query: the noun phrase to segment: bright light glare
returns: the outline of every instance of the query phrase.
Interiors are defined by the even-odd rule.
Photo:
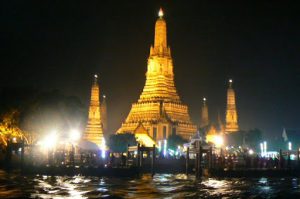
[[[251,155],[255,154],[253,153],[255,152],[251,149],[247,152]]]
[[[162,8],[161,7],[158,13],[158,16],[161,17],[165,16],[164,15]]]
[[[263,143],[260,143],[261,154],[262,152],[263,154],[264,150]]]
[[[161,141],[158,141],[158,149],[160,153],[161,151]]]
[[[57,142],[57,133],[55,132],[53,132],[47,136],[46,137],[42,142],[42,144],[45,148],[50,149],[50,148],[54,148]]]
[[[288,150],[292,150],[292,143],[290,142],[288,142]]]
[[[102,140],[101,153],[101,157],[104,159],[106,156],[106,150],[105,152],[106,145],[104,137]]]
[[[263,145],[264,151],[264,153],[267,153],[267,143],[268,142],[264,141]]]
[[[214,139],[214,143],[216,147],[221,147],[224,143],[223,137],[221,136],[215,136]]]
[[[167,148],[167,140],[164,140],[164,144],[163,155],[166,156]]]
[[[75,129],[72,129],[70,132],[69,136],[70,140],[74,141],[78,141],[80,139],[80,135],[81,136],[79,131]]]

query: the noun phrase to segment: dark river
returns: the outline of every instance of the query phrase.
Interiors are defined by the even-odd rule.
[[[62,176],[23,176],[16,174],[9,174],[0,170],[0,198],[93,198],[141,198],[145,199],[152,198],[300,198],[300,188],[299,179],[295,178],[259,178],[247,179],[243,178],[233,179],[224,179],[206,178],[196,181],[193,176],[186,177],[186,175],[180,174],[175,175],[171,174],[156,174],[153,178],[149,175],[144,175],[138,178],[122,178],[90,177],[76,176],[72,177]]]

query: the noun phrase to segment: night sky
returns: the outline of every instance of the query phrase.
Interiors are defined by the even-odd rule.
[[[283,127],[290,128],[300,128],[300,57],[300,31],[299,6],[285,1],[219,1],[98,1],[39,1],[2,1],[1,6],[1,32],[0,87],[11,86],[23,86],[46,90],[59,89],[63,94],[78,96],[87,107],[89,98],[93,74],[98,72],[100,79],[101,92],[107,95],[110,132],[117,130],[129,112],[132,103],[137,101],[145,82],[145,75],[150,45],[153,44],[155,20],[160,6],[164,8],[168,29],[168,40],[174,62],[175,82],[179,94],[183,102],[188,105],[192,119],[197,125],[199,121],[200,109],[204,95],[208,99],[209,112],[211,120],[216,120],[218,110],[224,118],[226,103],[227,78],[233,78],[236,93],[240,127],[245,130],[257,127],[269,136],[280,135]]]

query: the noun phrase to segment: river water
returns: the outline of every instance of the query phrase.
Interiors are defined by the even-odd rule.
[[[129,178],[86,177],[82,176],[75,176],[71,177],[65,176],[43,176],[39,175],[33,176],[22,176],[18,174],[7,173],[0,170],[0,198],[94,198],[141,198],[145,199],[156,198],[300,198],[300,179],[294,178],[255,178],[251,179],[247,178],[224,179],[208,178],[204,178],[201,180],[197,180],[192,176],[188,176],[181,174],[156,174],[152,179],[151,175],[142,175],[141,177]]]

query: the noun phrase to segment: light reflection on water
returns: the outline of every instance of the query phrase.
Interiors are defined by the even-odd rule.
[[[62,176],[23,176],[16,174],[10,174],[0,171],[0,198],[13,197],[50,198],[70,198],[74,199],[79,198],[143,198],[147,199],[156,198],[277,198],[288,197],[299,198],[300,194],[300,187],[298,178],[271,178],[247,179],[243,178],[235,179],[227,179],[205,178],[196,181],[194,176],[188,176],[181,174],[174,175],[172,174],[158,174],[153,177],[150,175],[144,175],[138,178],[120,178],[92,177],[76,176],[72,177]]]

